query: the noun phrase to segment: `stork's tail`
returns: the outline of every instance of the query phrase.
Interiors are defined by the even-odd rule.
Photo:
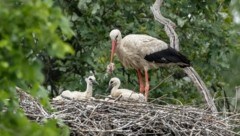
[[[190,61],[188,58],[176,50],[170,47],[169,48],[159,51],[149,54],[144,57],[144,59],[150,62],[152,62],[164,64],[168,64],[172,63],[176,64],[181,67],[184,68],[182,67],[187,67],[191,66]]]
[[[197,88],[204,96],[205,100],[207,103],[209,107],[213,113],[217,113],[217,109],[213,100],[213,98],[212,98],[210,93],[205,84],[202,80],[198,74],[194,69],[193,67],[185,67],[184,70],[194,83]]]

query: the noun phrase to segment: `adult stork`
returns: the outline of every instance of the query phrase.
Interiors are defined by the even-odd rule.
[[[190,61],[183,55],[181,53],[170,47],[164,42],[156,38],[147,35],[141,34],[130,34],[122,38],[121,32],[117,29],[115,29],[110,32],[110,37],[112,42],[112,46],[110,64],[112,64],[114,53],[116,53],[119,59],[125,68],[132,68],[136,70],[137,72],[139,84],[139,89],[141,93],[145,93],[145,98],[147,101],[149,90],[149,79],[148,70],[150,69],[157,68],[161,66],[164,66],[177,65],[181,67],[186,67],[190,66]],[[144,74],[145,76],[145,84],[143,84],[143,80],[142,75]]]

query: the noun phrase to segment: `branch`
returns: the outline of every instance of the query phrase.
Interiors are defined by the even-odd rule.
[[[164,25],[164,29],[166,32],[166,33],[170,39],[170,47],[171,47],[179,51],[179,40],[177,35],[174,29],[176,27],[175,23],[173,23],[170,19],[163,17],[161,13],[160,8],[162,4],[163,0],[156,0],[154,4],[150,8],[152,11],[154,15],[155,20],[156,20],[162,24]]]
[[[204,97],[206,102],[207,102],[208,106],[211,110],[213,113],[217,113],[218,112],[213,99],[210,93],[205,84],[202,80],[198,74],[194,69],[193,67],[187,67],[183,69],[186,74],[190,77],[194,84],[196,86],[200,93],[202,93]]]
[[[164,28],[170,40],[170,47],[174,48],[175,50],[179,51],[179,41],[178,36],[175,31],[174,29],[176,26],[171,20],[166,18],[162,16],[160,9],[160,8],[162,5],[163,0],[156,0],[154,4],[150,7],[154,15],[155,20],[164,25]],[[190,77],[194,84],[196,86],[200,93],[202,93],[204,97],[206,102],[213,113],[217,113],[217,109],[215,105],[210,93],[205,84],[200,77],[193,67],[187,67],[183,69],[186,74]]]

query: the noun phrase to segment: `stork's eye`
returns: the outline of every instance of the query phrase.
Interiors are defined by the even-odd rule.
[[[91,80],[93,79],[89,78],[90,81],[93,81]]]
[[[115,38],[116,41],[118,37],[118,34]]]
[[[110,84],[113,84],[113,81],[110,81]]]

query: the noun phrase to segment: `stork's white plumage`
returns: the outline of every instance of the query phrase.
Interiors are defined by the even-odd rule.
[[[140,90],[141,94],[145,92],[145,99],[149,98],[148,97],[149,86],[148,71],[150,69],[157,68],[160,66],[167,66],[175,64],[181,67],[185,67],[190,66],[190,61],[183,55],[174,49],[170,47],[164,42],[156,38],[147,35],[139,34],[130,34],[126,36],[122,39],[122,37],[121,32],[117,29],[115,29],[110,32],[110,37],[112,41],[111,62],[112,63],[115,51],[119,59],[125,68],[131,68],[136,69],[139,81]],[[144,71],[145,79],[145,84],[144,86],[142,77]]]
[[[62,98],[72,99],[79,100],[90,99],[92,97],[93,91],[93,84],[97,83],[96,78],[93,76],[89,76],[89,77],[85,79],[86,83],[87,83],[87,87],[85,91],[83,92],[76,91],[72,91],[66,90],[61,93],[62,94],[56,97],[52,99],[54,100],[62,100]]]
[[[121,97],[120,100],[134,101],[139,102],[143,102],[145,101],[144,96],[143,94],[134,92],[134,91],[127,89],[119,89],[121,82],[119,78],[115,77],[113,78],[111,78],[109,82],[109,85],[108,90],[111,90],[111,97],[116,98]]]

